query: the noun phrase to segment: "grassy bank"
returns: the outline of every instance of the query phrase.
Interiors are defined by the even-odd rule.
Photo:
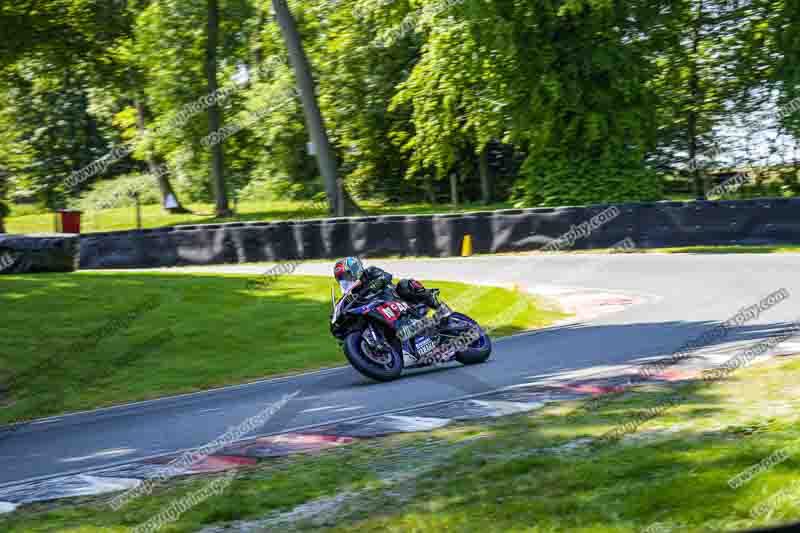
[[[753,253],[763,254],[766,253],[795,253],[800,252],[800,245],[722,245],[718,246],[698,246],[652,249],[647,251],[653,252],[670,253],[695,253],[718,254]]]
[[[266,288],[246,290],[247,276],[196,274],[115,273],[107,272],[0,277],[0,306],[3,310],[3,337],[14,341],[0,344],[0,383],[5,391],[0,397],[6,405],[0,411],[0,423],[203,389],[265,377],[346,364],[345,358],[328,328],[331,279],[326,277],[283,276]],[[497,326],[494,335],[504,335],[549,324],[564,315],[540,308],[534,298],[504,289],[478,288],[459,283],[427,282],[441,288],[445,301],[453,301],[470,291],[481,296],[470,308],[460,308],[482,323]],[[521,298],[529,305],[514,317],[498,324],[492,322]]]
[[[200,224],[242,221],[251,222],[269,220],[280,220],[324,217],[328,214],[316,204],[309,202],[277,201],[241,202],[237,207],[237,213],[234,217],[220,218],[213,216],[213,204],[192,204],[185,206],[195,214],[168,214],[158,205],[142,205],[142,227],[151,228],[184,224]],[[360,205],[368,215],[427,214],[500,209],[511,208],[510,204],[499,203],[486,206],[477,204],[469,204],[454,208],[448,204],[433,205],[425,204],[386,205],[375,202],[364,202]],[[133,207],[84,212],[82,216],[82,233],[107,231],[128,230],[136,228],[136,213]],[[29,213],[30,209],[22,208],[5,220],[7,233],[37,233],[54,231],[54,215],[50,213]]]
[[[659,253],[682,254],[735,254],[739,253],[754,254],[787,253],[800,253],[800,245],[738,245],[696,246],[656,248],[633,248],[629,249],[617,248],[603,248],[583,250],[543,251],[510,252],[493,254],[476,254],[480,255],[533,255],[540,254],[544,255],[573,254],[605,254],[609,253],[622,254]]]
[[[602,404],[596,411],[579,410],[578,416],[564,416],[580,408],[579,402],[555,404],[529,414],[464,424],[423,435],[405,435],[359,443],[317,456],[304,456],[268,461],[242,471],[225,493],[208,499],[162,530],[174,533],[197,531],[208,525],[240,520],[241,532],[270,530],[291,531],[330,525],[335,532],[366,531],[540,531],[619,532],[662,531],[731,531],[800,519],[800,489],[797,482],[800,393],[800,359],[783,358],[735,372],[729,379],[707,386],[687,385],[678,389],[685,401],[619,441],[600,444],[595,438],[659,401],[667,391],[649,387]],[[26,506],[0,522],[9,531],[121,532],[143,522],[180,497],[203,489],[208,480],[196,477],[170,481],[151,496],[140,498],[116,514],[103,504],[110,496]],[[781,450],[789,458],[760,471],[738,488],[731,488],[728,481]]]

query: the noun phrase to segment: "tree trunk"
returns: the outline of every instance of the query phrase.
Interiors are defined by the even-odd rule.
[[[698,144],[697,124],[701,97],[699,83],[699,69],[698,52],[700,37],[700,29],[702,13],[702,0],[698,3],[697,16],[694,21],[693,30],[692,56],[689,62],[691,71],[689,80],[691,105],[688,117],[688,145],[689,159],[691,163],[694,187],[697,200],[706,200],[705,185],[696,158],[698,154]]]
[[[315,86],[308,60],[304,50],[296,24],[287,4],[286,0],[272,0],[273,9],[283,37],[291,64],[295,73],[300,97],[303,107],[306,126],[315,149],[318,164],[324,183],[329,202],[329,207],[331,215],[342,216],[348,213],[348,201],[339,202],[337,182],[337,166],[317,100]]]
[[[430,176],[426,176],[424,179],[425,193],[426,197],[431,205],[435,205],[437,199],[434,191],[433,182],[433,178]]]
[[[342,193],[341,197],[343,201],[343,208],[344,214],[349,216],[356,215],[361,215],[365,214],[364,210],[358,205],[348,192],[346,188],[342,187]]]
[[[481,152],[479,160],[479,170],[481,185],[482,202],[485,206],[490,203],[492,199],[492,187],[491,178],[489,174],[488,156],[489,154],[489,144],[487,143]]]
[[[7,205],[4,201],[7,192],[6,187],[7,174],[2,170],[0,170],[0,234],[6,233],[4,225],[4,220],[6,212]]]
[[[451,199],[451,203],[454,208],[458,206],[458,196],[457,181],[457,177],[455,173],[450,173],[450,185]]]
[[[215,94],[218,88],[217,83],[217,70],[216,51],[218,39],[219,23],[219,11],[218,0],[207,0],[207,12],[208,16],[207,27],[206,59],[205,64],[208,94]],[[212,160],[211,165],[212,186],[215,197],[215,213],[217,217],[227,217],[232,215],[228,202],[224,173],[223,140],[218,143],[212,144],[211,149]],[[221,128],[222,122],[220,109],[214,98],[212,103],[208,108],[208,114],[209,134],[216,132]]]
[[[255,33],[253,49],[254,70],[258,71],[263,62],[263,53],[262,32],[266,19],[266,10],[262,5],[257,5],[258,13]]]
[[[153,150],[148,147],[147,154],[147,162],[150,173],[157,179],[162,199],[162,206],[168,213],[190,213],[190,211],[182,206],[165,172],[166,164]],[[141,92],[135,101],[135,105],[137,112],[137,129],[144,138],[146,132],[146,123],[148,116],[146,105],[144,102],[145,97]],[[167,199],[171,195],[177,205],[174,207],[167,207]]]

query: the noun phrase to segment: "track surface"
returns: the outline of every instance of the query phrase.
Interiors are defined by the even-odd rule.
[[[296,376],[34,422],[0,438],[0,485],[46,476],[93,469],[178,450],[202,446],[287,394],[299,390],[299,394],[254,434],[262,434],[464,396],[522,383],[534,383],[570,370],[637,362],[647,358],[669,356],[681,345],[779,288],[786,288],[792,296],[734,331],[713,349],[725,349],[728,344],[759,340],[779,333],[800,316],[800,254],[755,255],[567,254],[563,255],[497,256],[456,259],[392,261],[375,262],[397,276],[485,283],[518,283],[535,291],[546,291],[554,286],[580,287],[648,296],[646,302],[576,326],[558,327],[538,334],[522,335],[496,341],[493,358],[485,365],[418,371],[393,383],[373,384],[348,367]],[[297,274],[330,274],[329,263],[312,263],[298,267]],[[264,266],[235,266],[194,269],[221,272],[264,272]]]

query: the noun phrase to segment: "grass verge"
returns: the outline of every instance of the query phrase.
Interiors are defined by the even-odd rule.
[[[727,254],[746,253],[750,254],[787,253],[800,253],[800,244],[797,245],[729,245],[707,246],[695,246],[656,248],[635,248],[631,249],[613,248],[603,248],[583,250],[570,250],[542,252],[537,250],[520,252],[506,252],[491,254],[475,254],[488,256],[495,255],[508,255],[512,256],[527,255],[549,255],[572,254],[630,254],[653,253],[666,253],[677,254],[682,253],[693,254]]]
[[[658,248],[646,250],[648,252],[675,253],[694,253],[717,254],[754,253],[764,254],[765,253],[785,253],[790,252],[795,253],[800,252],[800,245],[721,245],[719,246],[698,246],[665,248]]]
[[[253,201],[240,203],[237,207],[237,214],[232,217],[219,218],[213,215],[213,204],[193,204],[185,206],[195,214],[168,214],[159,205],[145,205],[141,207],[143,229],[184,224],[201,224],[243,221],[247,222],[326,217],[327,213],[311,202],[282,201]],[[449,204],[416,204],[394,205],[368,201],[359,204],[368,215],[415,214],[430,214],[490,210],[512,208],[510,204],[497,203],[489,205],[467,204],[454,208]],[[118,208],[84,212],[82,216],[82,232],[87,233],[136,229],[136,213],[133,207]],[[50,213],[40,213],[30,214],[23,210],[20,214],[5,219],[7,233],[44,233],[54,231],[54,215]]]
[[[81,272],[72,274],[21,275],[0,277],[0,306],[3,310],[3,336],[14,341],[0,344],[0,423],[200,390],[272,376],[346,364],[344,356],[328,330],[331,278],[307,276],[283,276],[264,288],[246,290],[246,281],[255,277],[210,274]],[[475,287],[459,283],[431,281],[425,284],[441,288],[443,300],[454,302],[467,294],[479,296],[470,306],[458,309],[494,328],[493,335],[499,336],[544,326],[565,316],[559,312],[546,310],[531,296],[499,288]],[[514,317],[506,318],[502,311],[517,306],[521,311]]]
[[[602,404],[597,410],[580,410],[580,402],[553,404],[533,413],[463,424],[422,435],[402,435],[360,443],[315,456],[294,456],[244,469],[224,494],[208,499],[162,530],[174,533],[197,531],[213,524],[239,521],[236,531],[301,530],[330,525],[335,532],[366,531],[558,531],[599,532],[668,531],[731,531],[800,519],[800,490],[797,483],[800,392],[800,359],[780,358],[744,370],[709,386],[685,385],[677,389],[685,401],[661,416],[650,420],[619,442],[599,444],[597,437],[659,401],[668,392],[656,387],[643,388]],[[0,526],[11,532],[64,531],[78,533],[125,530],[148,519],[178,497],[205,486],[206,478],[173,479],[152,495],[134,501],[120,513],[112,513],[104,504],[109,496],[26,506],[0,520]],[[781,450],[789,458],[761,471],[735,490],[727,482]]]

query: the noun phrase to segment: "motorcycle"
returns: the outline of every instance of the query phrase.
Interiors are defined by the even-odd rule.
[[[475,320],[461,313],[454,312],[445,304],[434,310],[423,304],[410,305],[402,300],[393,287],[357,294],[362,281],[357,281],[337,301],[334,288],[331,289],[332,312],[330,326],[332,335],[338,339],[350,364],[363,375],[378,381],[390,381],[399,377],[404,369],[440,364],[455,360],[466,365],[482,363],[489,358],[492,348],[491,340]]]

